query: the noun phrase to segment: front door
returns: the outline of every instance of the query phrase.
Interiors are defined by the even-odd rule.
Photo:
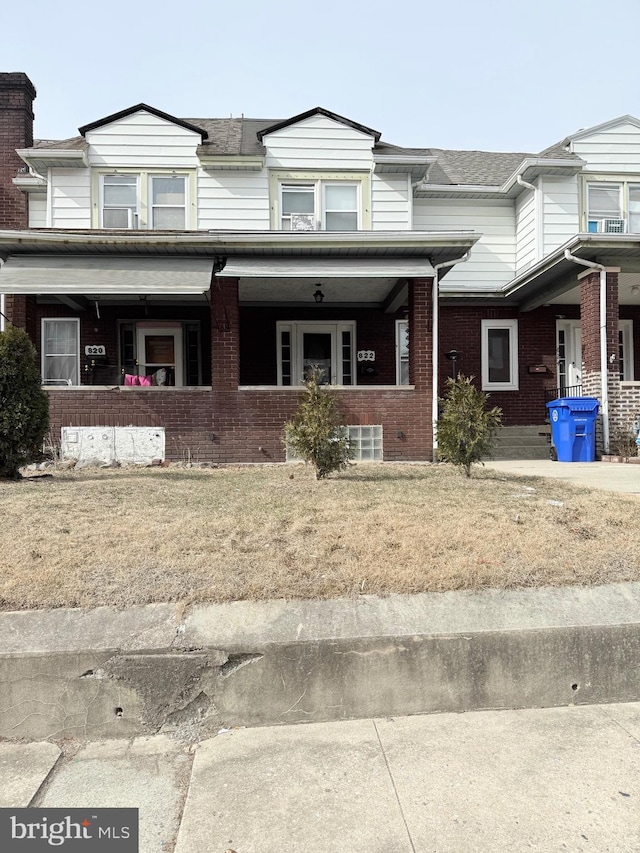
[[[567,393],[567,389],[571,389],[569,395],[579,394],[578,386],[582,385],[582,358],[581,335],[581,320],[557,320],[557,349],[558,371],[558,383],[561,395]]]
[[[316,365],[321,371],[321,384],[336,384],[336,370],[333,357],[335,349],[335,331],[326,327],[302,326],[300,330],[301,340],[300,350],[302,354],[302,380],[306,379],[311,369]]]
[[[138,325],[137,334],[138,369],[141,376],[153,376],[156,385],[177,386],[183,385],[182,332],[182,327],[174,324],[159,324]]]

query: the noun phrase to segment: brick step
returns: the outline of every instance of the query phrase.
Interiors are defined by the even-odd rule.
[[[503,459],[526,460],[548,459],[550,444],[549,440],[550,430],[546,424],[526,426],[512,426],[502,427],[498,433],[493,458],[497,460]]]

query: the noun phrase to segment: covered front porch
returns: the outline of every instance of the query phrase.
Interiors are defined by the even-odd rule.
[[[474,241],[474,235],[422,235],[406,241],[368,233],[345,247],[323,245],[302,235],[273,234],[270,247],[238,247],[236,234],[220,246],[220,234],[203,241],[200,234],[190,243],[175,236],[134,238],[127,234],[110,244],[96,244],[97,235],[74,235],[77,245],[53,252],[51,238],[32,234],[32,251],[8,252],[0,283],[13,322],[27,328],[41,359],[44,386],[48,389],[54,439],[62,427],[140,427],[165,430],[167,458],[216,463],[281,461],[286,458],[281,429],[295,410],[305,374],[311,364],[319,364],[338,396],[359,459],[420,460],[433,458],[433,285],[438,263],[455,261]],[[154,254],[149,258],[149,240],[156,242]]]

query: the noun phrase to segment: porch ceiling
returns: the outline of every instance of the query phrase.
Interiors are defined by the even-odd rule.
[[[636,306],[640,306],[640,273],[628,273],[620,272],[618,279],[618,300],[620,305]],[[580,287],[578,286],[561,295],[549,300],[548,304],[560,304],[571,305],[580,304]]]
[[[334,305],[360,305],[381,306],[397,282],[397,278],[324,278],[318,277],[311,280],[304,278],[291,278],[284,280],[269,278],[240,279],[239,296],[241,304],[262,305],[304,305],[305,307],[330,308]],[[313,294],[319,286],[325,296],[322,305],[315,305]]]

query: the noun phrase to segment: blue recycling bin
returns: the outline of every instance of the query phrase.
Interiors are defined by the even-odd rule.
[[[552,446],[555,450],[557,461],[566,462],[595,462],[595,425],[599,407],[598,399],[591,397],[563,397],[551,401],[546,404],[549,414],[551,429]]]

